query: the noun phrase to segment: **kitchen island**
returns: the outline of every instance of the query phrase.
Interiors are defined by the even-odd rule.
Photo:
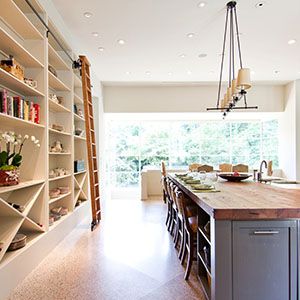
[[[293,300],[299,299],[299,251],[300,189],[286,189],[270,185],[248,181],[237,183],[221,181],[216,184],[217,188],[221,192],[211,193],[200,193],[193,191],[191,187],[183,182],[173,174],[167,176],[181,189],[183,193],[197,204],[198,208],[197,254],[198,268],[198,276],[208,299],[217,300]],[[210,220],[210,232],[205,231],[205,226]],[[207,249],[210,249],[210,256],[207,260]]]

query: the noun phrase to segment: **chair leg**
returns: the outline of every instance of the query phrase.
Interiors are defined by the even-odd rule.
[[[170,212],[169,201],[167,204],[167,213],[166,222],[165,223],[168,228],[168,224],[170,219]]]
[[[193,259],[194,248],[193,239],[193,235],[192,237],[190,233],[187,234],[188,238],[188,249],[189,247],[188,254],[188,258],[186,270],[184,278],[186,280],[188,280],[191,270]]]
[[[186,234],[187,236],[186,230],[187,229],[183,228],[183,247],[181,259],[181,265],[183,265],[185,258],[187,249],[185,248],[187,248],[186,245],[186,241],[187,237]]]
[[[173,241],[174,243],[174,247],[176,248],[178,241],[179,234],[180,224],[180,219],[178,218],[178,214],[176,217],[177,220],[176,221],[175,232]]]
[[[171,203],[168,203],[169,219],[167,229],[170,233],[171,231],[171,226],[173,222],[172,206]]]
[[[172,206],[171,209],[171,213],[172,211],[171,216],[171,225],[170,232],[173,237],[174,226],[175,224],[176,215],[174,210]]]
[[[184,229],[184,225],[182,221],[181,226],[182,233],[181,237],[180,246],[178,257],[180,261],[181,259],[183,254],[184,246],[185,245],[184,242],[184,234],[185,236]]]
[[[163,190],[163,200],[165,204],[167,199],[165,190]]]

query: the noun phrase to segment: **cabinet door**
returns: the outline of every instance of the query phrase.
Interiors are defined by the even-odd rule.
[[[233,290],[234,300],[293,300],[297,298],[297,238],[296,221],[261,221],[259,222],[234,222],[233,227]]]

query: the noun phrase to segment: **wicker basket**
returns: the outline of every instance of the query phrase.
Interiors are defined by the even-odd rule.
[[[12,57],[8,58],[10,59],[5,60],[1,60],[1,62],[0,67],[9,73],[17,78],[22,81],[24,80],[24,68]]]

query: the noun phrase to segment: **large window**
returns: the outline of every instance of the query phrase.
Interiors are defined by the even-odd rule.
[[[159,167],[162,160],[171,168],[183,168],[194,162],[209,164],[217,168],[220,163],[230,163],[234,164],[243,163],[248,165],[252,168],[257,168],[262,159],[273,160],[273,167],[278,167],[278,120],[262,121],[150,121],[122,121],[110,120],[107,124],[107,141],[106,145],[107,157],[107,171],[112,186],[120,187],[137,186],[140,180],[140,172],[146,166],[152,166]]]

